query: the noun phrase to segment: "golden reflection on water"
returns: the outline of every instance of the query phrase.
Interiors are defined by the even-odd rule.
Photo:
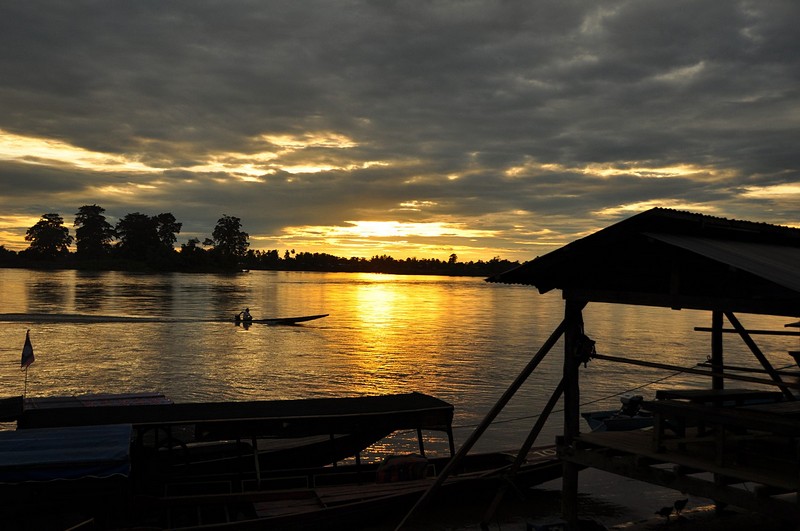
[[[18,368],[26,329],[30,329],[36,358],[28,373],[28,393],[33,396],[112,392],[162,392],[177,401],[261,400],[415,392],[431,394],[456,405],[456,440],[464,440],[556,327],[563,315],[563,302],[558,292],[541,295],[529,287],[488,284],[479,279],[365,274],[258,272],[242,275],[147,275],[119,273],[48,272],[0,269],[0,313],[80,314],[93,318],[85,322],[0,320],[0,382],[6,395],[22,394],[25,373]],[[709,353],[710,335],[692,328],[711,325],[709,313],[591,303],[584,312],[586,333],[596,341],[599,353],[687,366],[702,362]],[[662,387],[708,385],[696,377],[594,360],[581,370],[581,398],[590,410],[614,408],[620,403],[616,394],[634,389],[648,397]],[[513,446],[523,439],[561,376],[563,346],[560,341],[500,416],[502,424],[486,433],[487,445]],[[330,313],[329,317],[294,327],[253,326],[246,330],[231,323],[231,315],[247,305],[260,317]],[[786,351],[799,348],[799,338],[757,337],[758,344],[777,368],[792,363]],[[753,356],[735,335],[725,335],[726,362],[754,366]],[[786,319],[746,315],[739,318],[749,328],[782,329]],[[543,437],[549,441],[560,428],[561,414],[555,414]],[[102,320],[106,316],[155,317],[156,322]]]
[[[361,281],[355,290],[355,311],[359,322],[365,329],[367,333],[385,328],[392,322],[398,308],[397,301],[400,296],[397,285],[390,282],[389,278],[378,276],[376,281],[363,282],[364,277],[360,276]]]

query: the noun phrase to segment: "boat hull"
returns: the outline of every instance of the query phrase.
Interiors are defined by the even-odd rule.
[[[252,319],[244,320],[236,316],[233,321],[238,325],[248,326],[254,324],[277,325],[293,325],[323,318],[328,316],[330,314],[319,314],[317,315],[313,315],[293,317],[258,319]]]

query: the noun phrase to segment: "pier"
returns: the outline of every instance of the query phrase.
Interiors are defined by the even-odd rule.
[[[592,467],[712,500],[720,507],[730,505],[775,516],[793,523],[800,521],[800,408],[796,371],[776,371],[753,337],[763,334],[800,336],[793,322],[780,331],[746,330],[736,315],[741,313],[797,318],[800,314],[800,229],[742,221],[656,208],[632,217],[494,277],[487,281],[535,286],[541,294],[559,288],[565,301],[564,320],[553,335],[564,338],[562,394],[564,405],[564,429],[557,442],[560,457],[564,460],[562,511],[564,519],[573,527],[578,521],[578,474],[581,467]],[[653,413],[655,424],[653,431],[581,433],[579,366],[589,363],[635,363],[668,370],[680,369],[657,360],[645,361],[602,355],[602,345],[595,344],[583,319],[583,308],[594,302],[709,311],[710,326],[696,329],[710,334],[708,362],[686,372],[707,377],[708,389],[665,390],[642,406]],[[762,368],[744,370],[724,364],[724,335],[739,336]]]

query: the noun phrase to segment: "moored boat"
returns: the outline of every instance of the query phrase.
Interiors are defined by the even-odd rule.
[[[273,529],[354,529],[362,527],[395,525],[403,515],[428,489],[449,461],[449,457],[426,459],[419,456],[395,456],[379,464],[276,471],[262,478],[264,489],[237,493],[196,493],[157,497],[142,497],[136,500],[140,515],[148,515],[149,520],[141,523],[158,528],[220,530]],[[487,500],[505,483],[512,482],[519,490],[560,477],[562,468],[553,446],[532,449],[523,466],[512,476],[505,475],[515,457],[512,453],[499,452],[467,455],[457,469],[440,487],[435,499],[441,503],[463,503],[465,498]]]
[[[324,522],[326,527],[349,527],[369,514],[383,518],[404,512],[427,489],[451,457],[425,457],[422,431],[437,430],[446,432],[451,456],[454,452],[452,436],[453,405],[419,392],[395,395],[300,400],[193,404],[173,404],[162,395],[140,396],[135,395],[26,399],[16,417],[18,429],[8,434],[11,446],[29,448],[32,441],[49,441],[44,453],[24,463],[24,475],[6,476],[5,499],[21,499],[26,503],[5,506],[3,521],[25,524],[32,514],[47,515],[40,528],[67,528],[79,522],[92,521],[101,528],[131,527],[166,528],[201,526],[205,529],[302,528]],[[444,494],[497,488],[515,458],[508,452],[469,455],[445,483]],[[417,430],[420,455],[396,456],[381,463],[361,463],[360,453],[376,439],[399,430]],[[559,477],[561,468],[553,447],[529,452],[526,463],[514,476],[515,483],[524,486]],[[64,475],[64,463],[75,469],[72,477],[44,478],[38,474],[49,463]],[[71,441],[68,454],[83,456],[76,464],[59,455],[61,438]],[[97,432],[115,436],[106,453],[99,450]],[[65,499],[82,501],[65,505],[52,502],[66,490]],[[105,468],[86,467],[88,455]],[[5,471],[16,473],[20,463],[8,462]],[[264,443],[282,441],[282,449]],[[345,452],[355,457],[342,463]],[[27,450],[18,455],[33,456]],[[114,496],[110,503],[104,493]]]
[[[592,431],[625,431],[634,430],[652,427],[654,423],[653,415],[648,412],[641,409],[643,398],[640,394],[631,396],[624,396],[620,398],[622,405],[619,409],[611,410],[581,413],[581,415],[586,421]]]

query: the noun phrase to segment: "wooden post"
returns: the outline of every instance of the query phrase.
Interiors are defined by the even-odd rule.
[[[254,459],[254,463],[258,489],[261,490],[261,475],[260,464],[258,443],[258,439],[256,435],[253,435],[252,438],[253,451]]]
[[[578,353],[578,347],[583,330],[582,309],[586,306],[586,301],[567,298],[565,307],[564,358],[563,370],[564,422],[563,445],[572,446],[580,431],[580,410],[579,369],[580,359]],[[578,517],[578,465],[564,460],[562,483],[562,516],[571,529],[577,529]]]
[[[453,433],[452,426],[448,424],[446,432],[448,437],[449,449],[450,457],[453,457],[456,453]]]
[[[723,373],[723,335],[722,331],[723,325],[723,313],[715,309],[712,314],[711,355],[711,362],[714,373]],[[715,374],[712,378],[712,389],[724,389],[724,376],[721,374]]]

